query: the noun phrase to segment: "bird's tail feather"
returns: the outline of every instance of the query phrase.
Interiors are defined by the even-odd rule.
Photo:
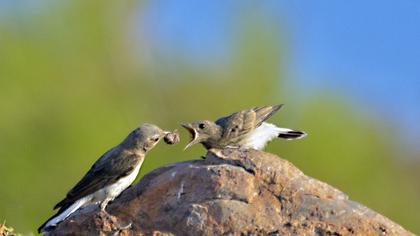
[[[304,137],[308,134],[306,132],[295,130],[284,128],[279,128],[279,131],[278,138],[281,138],[289,140],[295,139],[299,139]]]
[[[77,201],[71,205],[67,208],[62,210],[60,209],[56,214],[51,217],[43,224],[38,228],[38,233],[40,233],[48,231],[57,226],[57,224],[64,220],[74,212],[85,204],[88,201],[84,198],[82,198]]]

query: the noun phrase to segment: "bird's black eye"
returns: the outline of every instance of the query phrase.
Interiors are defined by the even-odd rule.
[[[155,142],[159,141],[159,138],[154,138],[153,141]]]
[[[206,127],[204,123],[201,123],[197,126],[201,129],[204,129]]]

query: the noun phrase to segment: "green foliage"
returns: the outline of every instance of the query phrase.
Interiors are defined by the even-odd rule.
[[[14,229],[5,225],[5,222],[2,223],[4,224],[0,224],[0,236],[19,236],[22,234],[19,234],[15,232],[14,233]]]
[[[279,124],[308,131],[310,135],[305,139],[293,142],[277,141],[269,146],[268,150],[292,161],[307,174],[325,181],[349,194],[352,199],[359,201],[396,221],[411,230],[420,232],[420,206],[416,201],[420,196],[420,189],[416,188],[415,171],[407,172],[401,160],[398,144],[384,130],[389,124],[379,122],[350,105],[339,95],[320,90],[318,95],[302,98],[291,90],[304,90],[293,86],[292,81],[284,76],[285,72],[281,66],[287,55],[278,44],[281,39],[266,22],[262,28],[258,20],[251,19],[241,24],[232,60],[224,68],[197,68],[179,55],[158,56],[145,38],[135,38],[130,27],[133,16],[141,6],[121,1],[80,1],[68,3],[55,3],[43,10],[27,15],[22,14],[11,15],[0,23],[0,105],[2,113],[0,117],[0,177],[2,184],[0,191],[0,215],[23,232],[33,231],[52,214],[51,208],[81,177],[101,154],[124,138],[134,127],[143,122],[153,122],[167,129],[179,128],[178,122],[199,119],[213,119],[237,110],[263,104],[287,103],[285,107],[271,120]],[[199,158],[205,150],[197,146],[186,152],[181,152],[188,139],[186,132],[181,131],[182,143],[175,146],[161,144],[149,154],[141,171],[142,175],[162,165],[183,160]],[[163,61],[171,61],[168,67]]]

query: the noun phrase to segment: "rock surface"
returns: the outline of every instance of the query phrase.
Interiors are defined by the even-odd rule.
[[[86,208],[76,213],[58,226],[50,235],[199,235],[413,235],[394,222],[360,204],[349,200],[347,195],[329,185],[307,176],[289,162],[269,153],[252,150],[245,151],[235,150],[214,150],[206,155],[206,159],[177,163],[156,169],[144,177],[137,185],[126,190],[112,203],[108,206],[107,211],[114,216],[110,220],[94,206]],[[131,222],[132,226],[128,229],[119,230],[117,226],[126,225]]]

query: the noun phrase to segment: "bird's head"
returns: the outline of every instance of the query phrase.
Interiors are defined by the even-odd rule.
[[[191,139],[184,149],[184,150],[190,147],[195,144],[200,143],[204,143],[212,139],[215,139],[220,133],[220,127],[212,121],[202,120],[203,121],[199,121],[188,123],[181,123],[182,128],[183,127],[189,132]]]
[[[133,130],[123,142],[125,147],[130,149],[134,149],[141,150],[146,153],[147,152],[153,148],[160,140],[162,138],[167,134],[170,132],[166,131],[165,131],[153,124],[145,123],[139,127]]]

